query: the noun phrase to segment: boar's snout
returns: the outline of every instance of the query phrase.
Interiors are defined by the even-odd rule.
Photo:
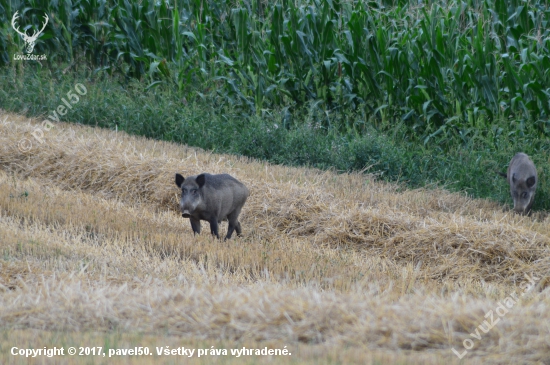
[[[534,192],[533,188],[535,184],[536,180],[534,176],[530,177],[524,183],[519,183],[513,174],[512,181],[514,185],[512,189],[512,194],[514,206],[514,211],[523,214],[527,213],[530,209],[534,199]]]
[[[195,179],[186,179],[182,176],[180,174],[176,174],[176,184],[181,190],[180,207],[182,214],[183,218],[190,218],[195,212],[202,200],[201,195],[199,191],[203,184],[197,183]]]
[[[514,211],[518,213],[526,213],[527,208],[530,202],[530,198],[529,197],[525,197],[527,198],[518,199],[514,201]]]
[[[188,188],[186,187],[182,187],[182,193],[180,202],[180,206],[182,214],[185,218],[189,218],[195,211],[201,200],[200,194],[199,193],[198,188],[192,187]]]

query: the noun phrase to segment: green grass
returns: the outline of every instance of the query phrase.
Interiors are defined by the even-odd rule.
[[[377,173],[382,179],[401,182],[412,188],[439,185],[453,191],[464,191],[473,196],[492,199],[502,202],[511,203],[506,180],[497,175],[496,171],[505,171],[509,161],[516,152],[523,151],[531,155],[538,168],[540,178],[535,209],[550,209],[547,154],[550,145],[547,140],[534,137],[529,134],[519,135],[503,128],[488,136],[472,136],[464,142],[453,139],[454,144],[444,149],[434,142],[423,144],[404,126],[373,127],[367,126],[362,134],[351,129],[347,134],[329,126],[336,120],[352,120],[358,117],[351,111],[344,111],[321,118],[314,108],[304,108],[289,114],[287,110],[274,111],[263,116],[247,116],[239,110],[218,102],[215,97],[197,98],[185,102],[171,88],[160,87],[146,92],[139,82],[124,83],[117,77],[93,77],[84,73],[68,75],[55,74],[47,70],[36,70],[28,67],[22,70],[2,69],[0,76],[0,97],[3,109],[47,119],[77,83],[83,83],[88,91],[61,120],[113,129],[125,130],[129,133],[158,139],[178,142],[218,152],[242,155],[269,161],[277,164],[302,165],[341,171],[361,170],[368,167],[368,172]]]

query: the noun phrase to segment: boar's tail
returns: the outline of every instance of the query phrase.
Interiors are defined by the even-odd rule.
[[[505,178],[507,178],[507,174],[499,171],[496,171],[496,175],[497,174]]]

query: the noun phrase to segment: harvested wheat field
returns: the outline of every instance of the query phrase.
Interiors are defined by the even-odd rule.
[[[184,146],[129,136],[123,133],[60,123],[50,130],[43,129],[43,144],[31,135],[41,122],[0,111],[0,362],[8,364],[46,363],[73,364],[105,363],[336,364],[453,364],[550,364],[550,226],[543,213],[521,218],[495,203],[437,190],[407,190],[362,174],[340,174],[309,169],[277,166],[230,155],[216,155]],[[204,221],[202,234],[194,237],[189,222],[178,213],[178,190],[174,183],[175,171],[187,176],[203,172],[229,173],[244,183],[252,192],[240,216],[244,236],[223,242],[212,238]],[[146,346],[152,355],[38,357],[31,359],[10,353],[15,348],[102,347],[102,351]],[[286,349],[279,355],[232,355],[231,349]],[[195,349],[194,356],[157,354],[157,347]],[[23,153],[20,141],[26,137],[33,147]],[[227,223],[221,223],[220,234],[225,234]],[[207,351],[199,359],[199,348]]]

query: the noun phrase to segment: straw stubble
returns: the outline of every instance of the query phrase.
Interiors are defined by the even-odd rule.
[[[495,361],[513,358],[543,362],[548,349],[545,339],[548,298],[545,274],[550,270],[548,228],[544,216],[520,217],[502,210],[497,204],[439,190],[404,190],[362,174],[345,174],[272,165],[235,156],[213,154],[180,145],[127,136],[123,133],[59,123],[44,135],[45,141],[24,154],[16,147],[20,138],[28,138],[38,124],[16,115],[0,112],[0,231],[3,256],[0,273],[0,318],[4,328],[35,328],[66,331],[113,331],[159,333],[205,339],[301,342],[366,346],[372,350],[404,351],[437,351],[438,356],[449,356],[451,347],[462,348],[462,342],[484,319],[485,313],[512,292],[519,292],[526,273],[541,278],[535,288],[503,318],[501,324],[476,341],[472,356],[489,355]],[[244,237],[228,243],[216,240],[205,233],[194,237],[189,222],[178,214],[178,190],[172,182],[175,171],[187,175],[202,173],[229,173],[244,183],[251,192],[240,216]]]

